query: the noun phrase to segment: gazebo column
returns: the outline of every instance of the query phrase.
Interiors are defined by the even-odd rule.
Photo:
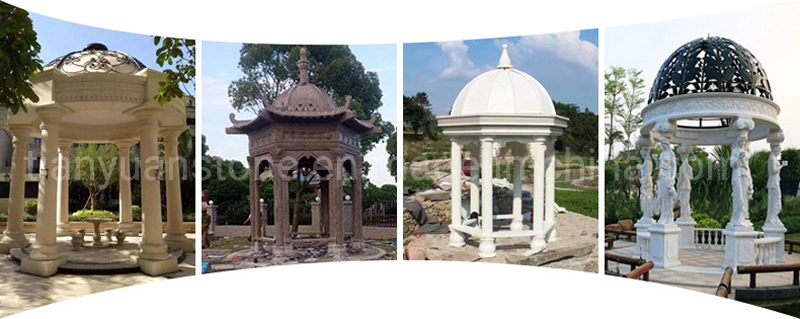
[[[480,145],[478,145],[472,148],[475,152],[471,151],[470,162],[470,199],[469,206],[470,210],[467,214],[468,218],[473,212],[480,213],[480,166],[481,168],[480,159]]]
[[[69,236],[73,233],[71,230],[69,220],[69,185],[70,153],[73,142],[68,140],[61,140],[58,144],[59,151],[58,158],[58,165],[57,206],[57,236]]]
[[[676,222],[681,231],[680,236],[679,249],[694,249],[695,228],[696,222],[691,215],[692,213],[690,205],[691,184],[691,180],[693,176],[692,168],[689,162],[689,156],[693,149],[693,144],[685,143],[678,148],[678,153],[681,158],[681,165],[678,180],[678,199],[680,207],[680,216]]]
[[[669,141],[667,135],[674,133],[674,123],[660,122],[656,126],[656,132],[660,133],[661,153],[659,159],[659,172],[657,186],[657,207],[660,216],[658,222],[650,226],[649,230],[651,238],[650,257],[656,268],[667,268],[680,265],[678,258],[680,235],[681,230],[674,221],[673,209],[676,193],[674,185],[676,176],[677,163]]]
[[[119,151],[119,211],[120,213],[117,231],[122,232],[127,236],[139,236],[139,232],[135,227],[133,223],[132,210],[131,185],[130,158],[130,149],[134,142],[133,140],[120,140],[115,142]]]
[[[512,220],[509,228],[513,231],[518,231],[523,229],[522,202],[522,186],[523,168],[524,162],[522,158],[515,156],[513,162],[513,186],[512,209]]]
[[[725,258],[723,268],[731,267],[735,270],[740,265],[754,265],[756,260],[755,241],[758,235],[747,219],[747,214],[749,207],[750,192],[752,188],[752,179],[749,168],[749,157],[746,150],[747,138],[751,130],[755,128],[755,122],[749,118],[738,118],[732,123],[731,128],[738,135],[732,146],[730,164],[732,171],[732,176],[731,180],[733,192],[732,191],[733,211],[731,220],[723,231],[723,235],[726,237]]]
[[[534,160],[533,199],[532,229],[538,233],[532,237],[530,246],[531,250],[526,255],[534,254],[540,252],[545,249],[546,245],[544,230],[545,231],[544,213],[545,207],[545,146],[546,138],[540,137],[535,139],[533,143],[529,144],[530,153]]]
[[[653,144],[652,138],[648,135],[641,135],[637,141],[643,161],[643,163],[638,167],[640,172],[640,208],[642,211],[642,216],[634,225],[637,234],[636,247],[633,257],[638,258],[649,259],[649,253],[650,249],[649,242],[650,236],[649,231],[649,227],[654,223],[652,210],[654,202],[653,195],[652,178],[653,166],[650,151]]]
[[[287,257],[290,252],[286,250],[290,241],[286,239],[290,236],[286,232],[286,228],[288,221],[288,216],[289,212],[288,207],[289,193],[285,174],[281,168],[280,161],[275,161],[272,166],[274,187],[273,194],[273,209],[274,219],[273,236],[275,240],[275,245],[273,248],[273,256],[282,258]]]
[[[180,164],[180,159],[178,151],[178,138],[185,129],[185,127],[162,130],[164,150],[165,172],[164,177],[166,181],[167,209],[167,225],[165,241],[170,248],[175,248],[183,250],[185,252],[194,252],[194,241],[189,240],[186,236],[186,232],[183,226],[183,216],[180,183],[181,179]]]
[[[140,173],[142,212],[142,240],[140,244],[140,250],[138,262],[143,273],[153,276],[157,276],[177,271],[177,259],[167,253],[168,247],[162,236],[161,201],[161,195],[160,182],[158,178],[159,168],[158,133],[158,126],[157,122],[162,113],[161,106],[147,106],[134,112],[139,124],[138,130],[140,137],[140,154],[141,162]]]
[[[362,209],[362,168],[363,156],[359,155],[356,158],[352,174],[353,178],[352,183],[352,188],[353,196],[352,200],[353,238],[350,246],[357,251],[363,250],[363,237],[362,228],[363,224]]]
[[[462,224],[461,218],[462,202],[461,204],[462,194],[461,182],[462,160],[462,153],[461,146],[456,141],[452,141],[451,146],[451,220],[450,237],[449,245],[452,247],[461,247],[465,245],[464,235],[452,228]]]
[[[260,222],[261,221],[260,204],[259,200],[260,196],[259,181],[258,166],[253,156],[248,156],[247,160],[249,165],[249,170],[250,174],[249,176],[250,184],[249,182],[250,196],[250,217],[251,225],[250,223],[251,233],[251,250],[254,255],[259,255],[264,253],[261,243],[258,236],[258,228],[261,227]]]
[[[322,237],[328,237],[330,234],[330,219],[328,199],[329,197],[329,187],[330,183],[326,180],[320,180],[320,209],[321,229]]]
[[[768,203],[767,216],[764,224],[762,228],[765,238],[781,238],[777,246],[775,263],[786,263],[784,253],[786,228],[779,218],[779,215],[782,208],[782,196],[780,188],[780,170],[788,164],[780,162],[781,144],[784,140],[784,135],[783,131],[772,131],[769,135],[767,140],[771,147],[768,165],[768,170],[769,176],[767,184],[768,192]]]
[[[65,257],[60,254],[58,244],[56,240],[57,186],[57,168],[58,156],[58,143],[60,131],[60,121],[66,111],[54,105],[39,107],[36,112],[41,119],[41,130],[42,138],[40,168],[39,192],[37,210],[36,235],[35,241],[32,246],[32,250],[28,257],[21,260],[21,271],[27,273],[45,277],[51,276],[58,272],[58,267],[66,261]]]
[[[554,147],[556,138],[552,137],[547,140],[546,145],[547,149],[545,153],[545,212],[545,225],[546,229],[550,229],[546,236],[546,242],[557,241],[557,233],[556,226],[557,216],[555,208],[555,149]]]
[[[329,173],[329,204],[328,208],[330,213],[329,219],[332,242],[329,242],[327,249],[327,254],[334,258],[345,258],[345,253],[344,238],[342,218],[343,206],[343,196],[342,183],[343,179],[342,166],[340,162],[341,156],[335,156],[334,163],[334,168]]]
[[[490,138],[483,138],[481,141],[480,155],[481,153],[481,213],[480,211],[482,224],[481,226],[482,234],[479,247],[479,256],[483,258],[491,258],[496,256],[496,247],[492,236],[493,230],[493,183],[492,185],[493,170],[494,141]]]
[[[27,146],[28,139],[33,129],[27,126],[10,126],[8,129],[13,137],[13,147],[10,182],[10,188],[7,226],[0,241],[0,253],[8,253],[11,248],[22,248],[28,245],[29,242],[24,233],[23,226],[24,193]]]

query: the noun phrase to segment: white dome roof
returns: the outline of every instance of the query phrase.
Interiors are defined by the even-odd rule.
[[[464,87],[456,99],[451,112],[450,116],[469,115],[490,115],[495,114],[500,115],[519,114],[557,116],[551,98],[545,89],[536,79],[524,72],[513,68],[507,53],[507,45],[503,45],[503,50],[497,68],[486,72],[477,76]]]

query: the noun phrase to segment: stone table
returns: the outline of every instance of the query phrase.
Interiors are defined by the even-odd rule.
[[[84,247],[97,248],[101,248],[110,246],[108,245],[110,244],[102,242],[102,237],[100,231],[100,226],[102,223],[114,221],[112,219],[106,218],[88,218],[84,220],[93,224],[94,226],[93,242],[89,243],[83,244]]]

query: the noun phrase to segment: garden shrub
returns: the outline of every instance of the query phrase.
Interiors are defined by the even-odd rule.
[[[69,217],[70,222],[74,222],[83,221],[88,218],[109,218],[115,220],[119,217],[113,213],[109,211],[101,210],[96,210],[94,211],[86,209],[88,210],[81,210],[76,212]]]
[[[25,200],[23,206],[24,204],[24,213],[27,214],[35,216],[37,213],[37,200]]]
[[[692,215],[692,219],[696,220],[694,221],[699,221],[705,219],[711,218],[708,214],[702,213],[693,213]]]
[[[787,233],[800,233],[800,216],[789,216],[791,217],[781,218],[781,220],[786,228],[787,229]]]
[[[404,186],[419,190],[422,189],[426,189],[431,187],[435,185],[434,181],[426,174],[419,176],[414,176],[410,172],[405,175],[403,180]]]
[[[188,222],[194,222],[195,220],[195,214],[193,213],[187,213],[183,214],[183,221]]]
[[[37,217],[34,215],[28,214],[24,214],[23,217],[23,221],[26,222],[36,222]]]
[[[697,222],[696,226],[694,227],[699,228],[711,228],[718,229],[722,228],[719,222],[711,218],[706,218]]]
[[[141,222],[142,220],[142,211],[140,206],[136,205],[132,205],[131,209],[132,213],[132,220],[137,222]]]

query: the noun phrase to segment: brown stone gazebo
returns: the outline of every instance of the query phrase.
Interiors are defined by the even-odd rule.
[[[347,96],[345,106],[337,106],[334,100],[323,90],[309,82],[309,65],[305,48],[301,48],[297,64],[300,71],[300,82],[282,93],[271,104],[264,98],[264,108],[259,111],[255,119],[244,121],[236,120],[234,115],[229,116],[233,126],[225,129],[227,134],[247,134],[249,139],[250,196],[251,221],[257,221],[260,215],[259,194],[262,173],[270,169],[274,183],[274,214],[275,218],[273,258],[289,257],[292,253],[294,239],[290,230],[289,193],[289,182],[295,178],[302,178],[303,174],[297,174],[301,170],[314,170],[319,177],[322,224],[318,239],[328,241],[327,255],[334,258],[342,258],[346,256],[343,210],[343,184],[346,178],[350,178],[352,183],[353,215],[353,228],[351,248],[358,251],[363,250],[361,193],[362,177],[361,171],[363,160],[360,141],[362,135],[380,133],[381,129],[373,124],[377,117],[373,114],[370,120],[358,120],[354,111],[349,108],[351,97]],[[263,236],[260,223],[252,222],[253,254],[263,254],[259,241]]]

